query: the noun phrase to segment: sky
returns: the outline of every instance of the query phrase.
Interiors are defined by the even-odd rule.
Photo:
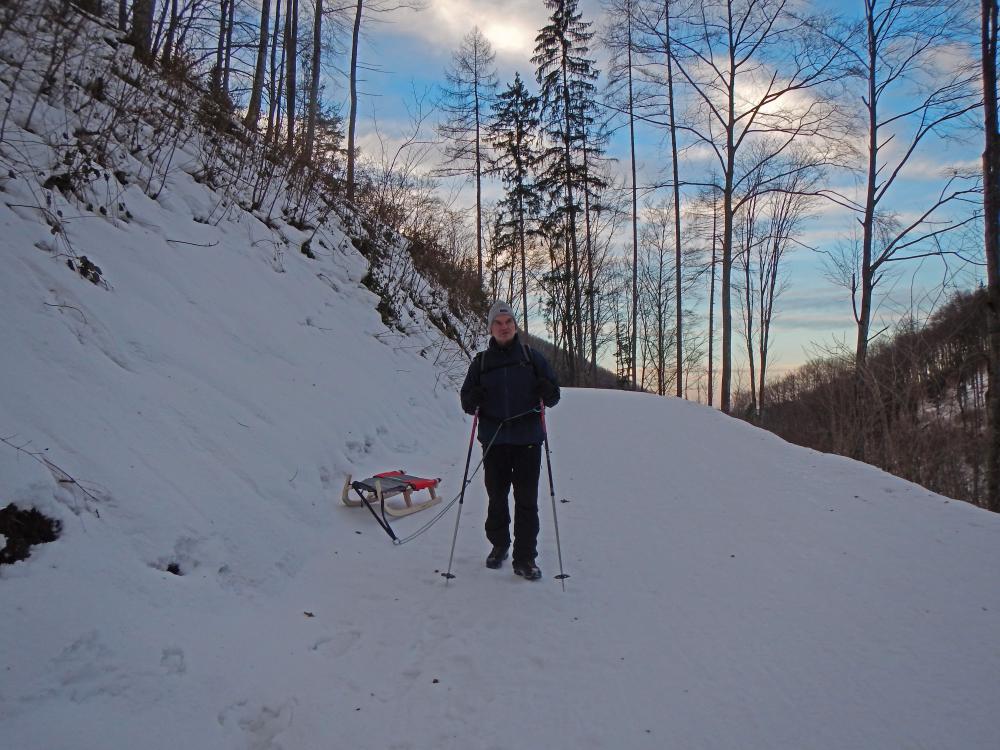
[[[0,738],[18,750],[340,750],[489,750],[587,748],[725,750],[896,748],[995,750],[1000,726],[995,700],[1000,672],[1000,515],[940,496],[853,460],[806,450],[698,403],[640,393],[569,388],[546,416],[551,482],[542,474],[538,582],[484,567],[486,496],[470,418],[461,411],[457,389],[470,361],[429,320],[448,308],[424,283],[417,299],[396,296],[402,328],[386,328],[364,279],[368,272],[412,274],[406,254],[372,270],[337,214],[313,213],[314,233],[239,207],[251,204],[252,185],[238,181],[215,193],[199,176],[205,142],[182,143],[155,198],[143,190],[157,156],[123,134],[106,142],[117,169],[105,179],[81,181],[76,198],[42,186],[63,152],[52,134],[82,132],[87,117],[110,121],[109,103],[135,94],[110,71],[112,47],[98,45],[107,96],[87,113],[67,108],[64,96],[35,96],[48,63],[43,30],[17,40],[24,13],[4,37],[31,58],[15,94],[0,80],[11,107],[0,155],[4,199],[0,203],[0,395],[0,505],[37,510],[61,525],[57,540],[33,547],[29,559],[0,567]],[[345,480],[393,469],[439,479],[440,504],[395,522],[396,546],[365,509],[342,503]],[[66,263],[84,254],[101,270],[100,284],[83,278]],[[277,181],[262,206],[289,188]],[[470,452],[469,489],[460,495]],[[299,252],[310,238],[315,258]]]
[[[381,72],[369,72],[363,89],[373,96],[362,102],[362,117],[375,115],[384,133],[407,131],[407,110],[413,92],[432,92],[442,82],[443,72],[463,37],[477,24],[494,46],[500,83],[512,80],[515,71],[534,86],[534,67],[530,62],[537,30],[547,21],[547,10],[539,0],[428,0],[424,11],[398,11],[389,22],[373,25],[361,53],[362,60],[374,61]],[[858,233],[856,220],[848,212],[828,203],[817,204],[799,239],[804,247],[787,258],[788,289],[778,304],[778,315],[773,334],[772,373],[793,368],[816,354],[843,345],[853,351],[856,336],[850,291],[831,280],[829,257],[851,246]],[[898,264],[883,286],[885,298],[878,309],[879,316],[890,322],[912,308],[918,318],[927,314],[940,297],[939,289],[944,281],[952,288],[970,289],[980,281],[980,270],[950,257],[945,263],[941,258],[915,263]],[[977,169],[981,148],[975,128],[958,139],[929,141],[906,170],[899,191],[888,205],[904,219],[919,202],[940,189],[942,171],[954,166]],[[639,127],[638,138],[639,185],[662,182],[663,134]],[[609,153],[619,159],[618,171],[624,175],[630,154],[622,133],[611,142]],[[597,31],[607,19],[600,3],[589,0],[580,4],[586,20],[593,21]],[[705,170],[705,162],[689,156],[682,165],[681,179],[697,179]],[[858,191],[857,179],[844,172],[832,175],[829,183],[847,193]],[[468,188],[459,200],[473,216],[474,195]],[[499,185],[486,186],[487,199],[501,196]],[[628,233],[617,243],[622,253],[630,254]],[[598,67],[607,67],[603,52],[597,49]],[[375,142],[362,132],[361,143],[375,146]],[[969,239],[975,249],[982,246],[975,235]],[[699,307],[707,320],[707,301]]]

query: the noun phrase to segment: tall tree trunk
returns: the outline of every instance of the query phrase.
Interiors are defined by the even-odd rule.
[[[573,163],[571,154],[572,130],[571,102],[569,88],[569,77],[566,56],[562,57],[562,87],[564,114],[564,166],[566,178],[565,195],[566,195],[568,246],[569,257],[566,270],[571,276],[570,283],[567,287],[567,307],[570,313],[566,320],[573,321],[572,314],[579,311],[579,276],[578,259],[579,255],[576,219],[576,210],[573,192]],[[569,380],[572,385],[577,385],[577,360],[581,353],[577,348],[570,360],[570,376]],[[573,340],[575,327],[578,321],[574,321],[574,325],[569,328],[569,339]]]
[[[215,64],[211,72],[210,89],[212,96],[218,99],[221,97],[223,68],[225,63],[225,48],[226,32],[228,17],[228,5],[235,0],[221,0],[219,20],[219,28],[216,49],[216,55]]]
[[[853,416],[855,424],[854,458],[864,460],[866,452],[866,430],[862,416],[865,411],[862,407],[865,389],[865,373],[870,332],[873,286],[872,260],[874,251],[876,210],[877,206],[876,196],[878,176],[878,98],[877,83],[878,49],[873,11],[869,11],[866,18],[868,63],[868,96],[866,105],[868,117],[868,165],[865,204],[861,222],[863,227],[861,278],[856,280],[854,286],[856,296],[860,291],[860,310],[855,297],[854,303],[857,328],[853,391]]]
[[[586,137],[584,132],[583,155],[583,185],[585,236],[585,256],[587,275],[587,307],[589,319],[588,331],[591,351],[587,370],[591,386],[596,382],[597,353],[596,348],[596,324],[593,300],[594,278],[593,245],[591,217],[590,194],[589,156]],[[586,355],[583,343],[583,318],[581,309],[578,313],[578,341],[581,359]]]
[[[676,319],[676,397],[684,397],[684,391],[682,375],[683,361],[683,316],[682,293],[682,261],[680,196],[677,139],[674,96],[672,50],[670,18],[671,0],[664,0],[666,25],[665,30],[666,48],[668,105],[670,125],[671,155],[673,178],[674,237],[675,243],[675,297]]]
[[[714,400],[714,319],[716,282],[718,223],[718,204],[717,199],[713,194],[713,217],[711,246],[710,283],[708,333],[708,405],[712,407]]]
[[[304,145],[304,158],[306,163],[311,161],[314,146],[316,125],[318,116],[319,104],[319,90],[320,70],[322,50],[321,45],[323,5],[323,0],[315,0],[313,35],[313,51],[306,134],[306,141]]]
[[[171,0],[164,0],[160,13],[159,20],[155,27],[155,31],[150,48],[151,52],[151,58],[155,58],[158,52],[161,48],[161,43],[166,25],[167,16],[171,6]]]
[[[636,364],[637,354],[638,285],[638,196],[635,138],[634,113],[634,95],[632,71],[632,21],[630,4],[627,22],[627,46],[629,127],[632,219],[631,223],[633,251],[632,256],[632,307],[631,311],[632,325],[632,355],[633,359],[632,378],[633,390],[638,388]]]
[[[283,48],[281,55],[281,61],[278,60],[279,37],[279,30],[281,26],[281,0],[275,0],[275,15],[271,43],[270,64],[268,121],[265,139],[265,143],[271,143],[273,139],[276,143],[276,123],[279,116],[279,104],[282,96],[283,78]]]
[[[161,57],[161,64],[165,67],[169,67],[172,62],[179,18],[178,9],[178,0],[169,0],[170,19],[167,29]]]
[[[268,51],[268,46],[270,34],[269,20],[270,10],[270,0],[262,0],[260,23],[260,35],[254,77],[246,116],[244,122],[247,127],[253,130],[257,129],[261,109]]]
[[[232,66],[231,62],[233,47],[233,31],[235,24],[235,8],[236,0],[230,0],[228,7],[228,19],[226,32],[225,55],[222,80],[222,93],[228,100],[230,89],[229,81]]]
[[[751,399],[751,414],[755,419],[757,412],[756,389],[756,374],[753,330],[754,314],[752,277],[751,272],[751,247],[753,240],[753,233],[752,220],[748,219],[747,236],[746,246],[743,251],[746,255],[743,259],[744,267],[744,280],[745,288],[744,292],[746,309],[745,334],[747,349],[750,383],[749,391]],[[750,211],[756,211],[752,207]]]
[[[997,83],[998,0],[982,0],[982,60],[985,120],[985,147],[983,157],[984,187],[985,251],[987,263],[988,289],[987,319],[989,342],[989,382],[987,394],[987,470],[986,507],[995,512],[1000,512],[1000,256],[1000,168],[1000,124],[998,120]]]
[[[476,233],[477,253],[480,287],[482,284],[483,263],[482,230],[482,192],[481,181],[482,171],[480,98],[478,76],[474,88],[474,103],[475,139],[474,163],[476,195]],[[476,63],[478,71],[478,57]]]
[[[155,0],[136,0],[133,6],[133,23],[129,41],[135,46],[135,58],[147,63],[151,61],[153,24],[155,8]]]
[[[732,149],[732,130],[727,134],[728,152],[723,199],[723,213],[721,303],[722,329],[722,355],[720,405],[721,411],[727,414],[731,411],[731,375],[732,335],[731,293],[733,223],[733,185],[734,155]]]
[[[767,372],[771,322],[772,322],[775,298],[777,293],[778,266],[779,250],[777,246],[778,240],[774,239],[775,244],[771,252],[771,267],[767,277],[767,289],[761,289],[761,307],[759,341],[760,361],[757,404],[758,424],[763,425],[765,405],[765,385]]]
[[[347,154],[346,197],[348,202],[353,202],[355,190],[355,147],[357,111],[357,69],[358,47],[363,11],[363,0],[357,0],[356,12],[352,38],[352,46],[349,75],[350,97],[348,129]],[[480,281],[482,277],[482,269],[480,264]]]
[[[731,410],[732,332],[731,297],[732,252],[733,236],[733,199],[735,164],[735,149],[734,134],[736,118],[735,111],[736,71],[735,47],[730,42],[729,51],[729,70],[726,131],[726,158],[723,199],[722,276],[721,292],[722,336],[722,360],[720,408],[723,413],[729,414]],[[733,29],[733,21],[730,16],[729,28]]]
[[[287,136],[287,147],[290,152],[294,145],[294,128],[295,124],[297,88],[296,83],[298,61],[297,53],[298,32],[297,28],[298,14],[298,0],[287,0],[285,26],[285,54],[286,66],[285,81]]]

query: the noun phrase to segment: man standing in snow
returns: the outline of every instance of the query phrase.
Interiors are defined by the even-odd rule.
[[[462,408],[468,414],[479,412],[478,438],[484,450],[485,485],[489,499],[486,534],[493,547],[486,559],[487,568],[500,568],[511,546],[508,495],[512,486],[514,497],[513,573],[530,580],[538,580],[542,574],[535,562],[538,529],[538,494],[542,445],[545,437],[541,414],[541,403],[550,408],[559,402],[560,392],[556,376],[544,357],[521,341],[512,307],[504,302],[495,302],[488,313],[488,329],[491,335],[488,348],[476,356],[471,364],[461,390]]]

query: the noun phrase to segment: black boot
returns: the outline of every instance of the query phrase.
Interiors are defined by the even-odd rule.
[[[513,571],[516,575],[521,576],[527,580],[537,580],[541,578],[541,571],[533,561],[528,561],[526,562],[515,562],[513,565]]]
[[[495,545],[486,558],[486,566],[491,569],[497,569],[501,567],[502,561],[507,559],[509,546],[499,545]]]

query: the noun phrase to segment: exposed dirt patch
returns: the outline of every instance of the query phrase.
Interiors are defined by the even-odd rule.
[[[30,557],[30,548],[35,545],[55,541],[61,532],[61,522],[49,518],[35,509],[23,510],[10,503],[6,508],[0,510],[0,535],[6,538],[6,545],[0,552],[0,564],[10,564]]]

